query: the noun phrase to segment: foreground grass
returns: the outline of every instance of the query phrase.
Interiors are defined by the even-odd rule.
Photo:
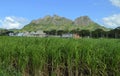
[[[37,38],[17,37],[0,37],[0,76],[119,76],[120,74],[120,40],[118,39],[72,39],[52,38]]]

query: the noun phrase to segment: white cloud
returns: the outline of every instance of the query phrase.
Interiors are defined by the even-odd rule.
[[[10,16],[9,16],[5,17],[5,18],[0,20],[0,22],[1,28],[12,29],[14,28],[19,29],[21,28],[29,22],[27,19],[20,17]]]
[[[120,7],[120,0],[109,0],[113,3],[112,4],[118,7]]]
[[[103,22],[106,27],[115,28],[119,26],[120,26],[120,14],[116,14],[108,17],[103,18]]]

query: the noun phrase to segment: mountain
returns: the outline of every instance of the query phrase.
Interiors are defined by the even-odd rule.
[[[72,20],[70,20],[66,18],[55,15],[52,17],[48,15],[47,17],[46,15],[43,19],[33,20],[32,23],[44,25],[58,25],[56,26],[63,25],[68,25],[72,23]]]
[[[83,16],[76,18],[74,22],[75,25],[86,26],[91,24],[94,23],[88,16]]]
[[[61,17],[57,15],[52,16],[48,15],[49,16],[44,16],[46,17],[42,18],[35,20],[31,21],[28,25],[24,26],[20,31],[30,31],[45,30],[43,31],[48,30],[55,30],[53,29],[58,30],[73,30],[75,29],[84,30],[82,29],[87,30],[94,30],[98,28],[100,28],[106,30],[106,28],[102,26],[101,26],[93,21],[87,16],[82,16],[77,18],[73,21],[67,18],[63,17]]]
[[[4,28],[0,28],[0,30],[4,30]]]

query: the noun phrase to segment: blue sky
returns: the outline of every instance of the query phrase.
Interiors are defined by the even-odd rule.
[[[32,20],[36,19],[41,18],[47,15],[52,15],[57,14],[55,15],[63,16],[67,18],[69,18],[73,20],[78,17],[86,15],[88,16],[94,21],[102,25],[103,26],[113,28],[120,26],[120,0],[57,0],[38,0],[1,0],[0,5],[0,27],[3,28],[11,29],[12,28],[21,28]]]

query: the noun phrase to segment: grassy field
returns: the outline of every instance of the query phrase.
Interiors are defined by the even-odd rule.
[[[37,38],[19,37],[0,37],[0,76],[120,76],[120,40],[118,39],[73,39],[53,38]]]

